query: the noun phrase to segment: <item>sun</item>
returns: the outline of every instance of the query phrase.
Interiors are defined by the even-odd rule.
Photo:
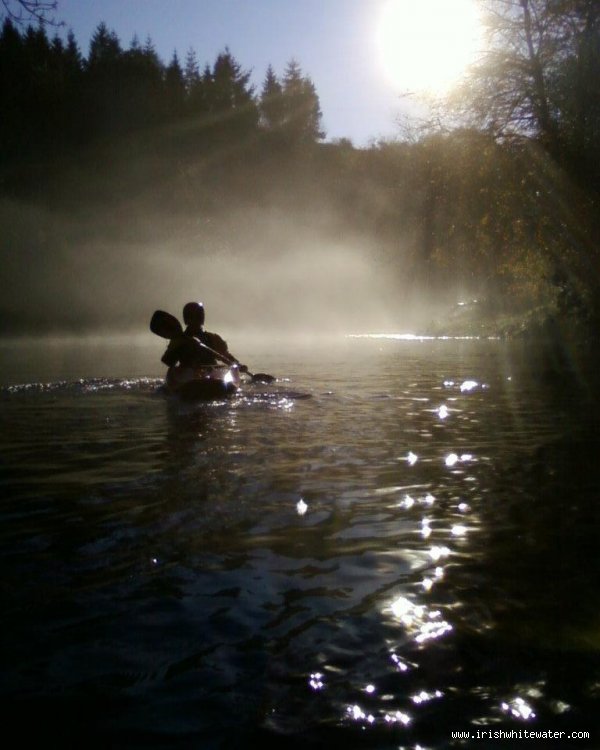
[[[480,48],[482,35],[479,12],[474,0],[387,0],[382,7],[377,30],[377,44],[381,62],[386,75],[394,87],[410,92],[440,94],[448,90],[461,76]]]

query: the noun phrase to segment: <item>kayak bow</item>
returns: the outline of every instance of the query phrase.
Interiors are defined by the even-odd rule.
[[[215,365],[192,368],[182,367],[178,365],[169,368],[166,379],[166,389],[168,393],[187,401],[203,401],[227,398],[236,393],[240,384],[240,375],[237,367],[230,367],[219,365]]]

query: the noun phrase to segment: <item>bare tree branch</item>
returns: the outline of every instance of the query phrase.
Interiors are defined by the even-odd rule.
[[[64,22],[57,21],[54,15],[58,5],[57,0],[0,0],[2,6],[3,6],[6,17],[19,24],[29,23],[33,21],[52,26],[59,26],[64,25]]]

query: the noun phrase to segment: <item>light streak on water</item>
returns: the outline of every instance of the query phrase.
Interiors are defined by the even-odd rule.
[[[406,495],[402,501],[401,500],[400,506],[404,508],[409,509],[415,504],[415,500],[410,495]]]
[[[404,333],[370,333],[368,334],[349,334],[345,337],[352,339],[392,340],[401,341],[447,341],[470,340],[480,340],[480,336],[452,336],[444,335],[438,336],[422,334]],[[489,338],[496,338],[494,337],[486,337]]]
[[[359,705],[347,706],[347,714],[355,721],[365,721],[370,724],[375,723],[375,717],[371,714],[367,715]]]
[[[450,548],[443,546],[432,546],[428,551],[429,555],[434,562],[436,562],[442,558],[447,557],[450,553]]]
[[[423,690],[418,693],[410,697],[414,704],[419,704],[427,702],[437,698],[441,698],[444,694],[440,690],[436,690],[431,693]]]
[[[397,711],[393,713],[386,713],[384,717],[384,721],[388,724],[394,724],[399,723],[406,726],[413,720],[406,712]]]
[[[395,653],[391,653],[391,661],[395,664],[398,671],[403,672],[407,672],[411,670],[415,666],[410,664],[404,660]]]

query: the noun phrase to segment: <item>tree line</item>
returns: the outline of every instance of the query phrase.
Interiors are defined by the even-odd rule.
[[[72,32],[64,40],[57,34],[51,39],[44,23],[22,29],[7,17],[0,33],[0,84],[2,115],[0,122],[0,160],[4,163],[22,159],[56,155],[93,142],[169,125],[185,124],[196,146],[209,145],[216,140],[230,139],[241,140],[267,133],[284,143],[294,144],[315,142],[323,137],[319,99],[314,84],[294,59],[290,60],[280,78],[269,65],[261,90],[257,92],[247,72],[227,48],[217,55],[215,61],[200,68],[196,51],[191,48],[182,63],[176,51],[167,65],[163,63],[149,38],[142,44],[136,36],[125,49],[115,32],[102,23],[98,25],[91,39],[87,56],[83,55]]]

